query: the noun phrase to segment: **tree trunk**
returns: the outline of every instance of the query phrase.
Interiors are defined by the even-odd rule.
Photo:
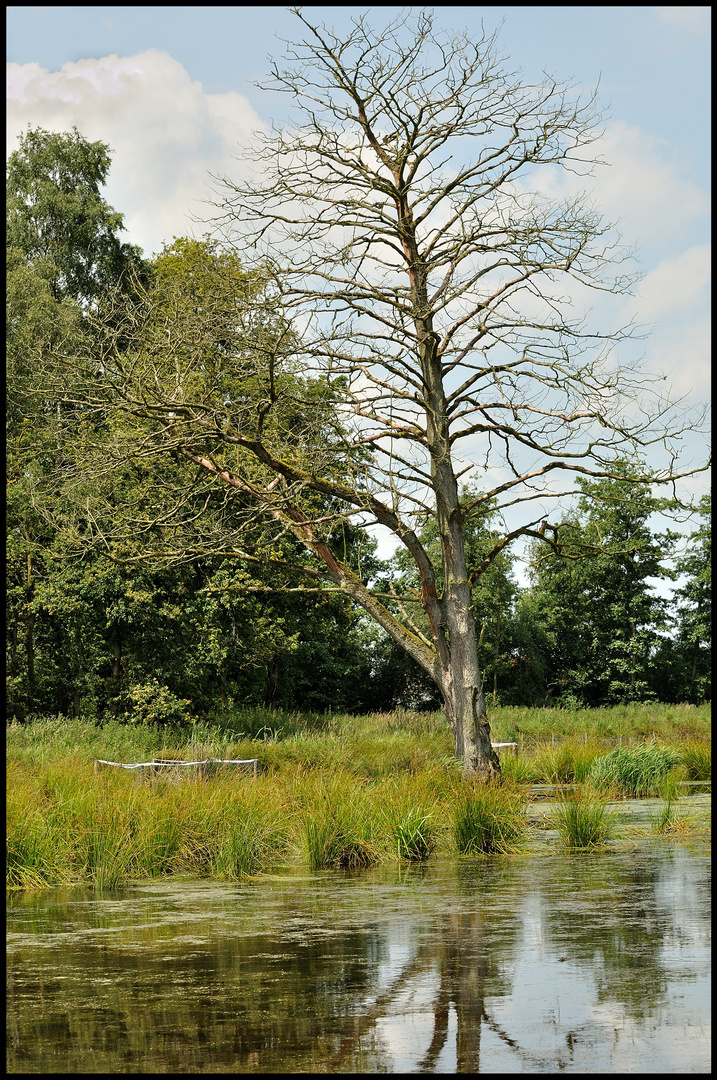
[[[500,595],[498,595],[498,605],[496,629],[496,639],[494,665],[493,692],[493,708],[497,703],[497,671],[500,652],[500,626],[501,620]]]
[[[427,437],[431,458],[431,468],[443,562],[443,599],[432,606],[438,617],[427,607],[441,672],[440,686],[453,732],[456,757],[461,760],[464,777],[478,776],[484,783],[500,778],[500,763],[491,745],[490,730],[478,661],[478,641],[465,550],[464,517],[451,458],[448,415],[435,336],[428,327],[419,325],[417,330],[424,331],[423,371],[425,384],[428,388]]]
[[[462,762],[462,774],[467,777],[475,776],[486,782],[500,779],[501,772],[499,760],[491,745],[490,730],[477,654],[475,623],[468,599],[448,607],[454,609],[450,618],[450,665],[444,675],[441,687],[447,715],[453,732],[455,756]],[[466,581],[464,590],[469,591]]]

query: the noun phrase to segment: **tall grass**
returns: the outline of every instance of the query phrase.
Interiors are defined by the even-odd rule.
[[[453,836],[456,850],[460,855],[500,854],[512,853],[518,850],[527,828],[527,800],[524,792],[508,786],[471,787],[456,802],[453,815]]]
[[[451,733],[442,714],[407,713],[320,717],[262,711],[255,716],[233,713],[225,722],[172,730],[109,722],[103,725],[57,717],[7,728],[7,882],[12,888],[88,882],[104,886],[127,880],[182,873],[238,880],[295,857],[315,869],[333,866],[356,867],[387,859],[417,861],[448,850],[470,854],[513,851],[525,834],[525,798],[519,783],[584,783],[626,784],[627,794],[664,786],[678,775],[671,763],[678,751],[652,742],[606,754],[604,737],[572,734],[552,746],[545,741],[521,754],[502,753],[504,785],[485,789],[463,781],[453,758]],[[125,762],[147,761],[153,758],[258,758],[259,777],[218,774],[212,778],[159,776],[147,781],[131,771],[108,769],[94,775],[94,758]],[[710,772],[709,744],[696,736],[680,744],[682,774],[701,779]],[[494,719],[494,740],[504,741],[531,715],[498,709]],[[623,764],[642,760],[639,776]]]
[[[588,776],[591,786],[612,789],[621,794],[635,796],[658,794],[669,773],[680,761],[679,750],[652,741],[631,747],[617,747],[608,754],[595,761]]]
[[[711,780],[711,743],[700,741],[689,741],[680,745],[680,756],[687,780],[702,781]]]
[[[614,812],[608,810],[606,797],[593,792],[583,790],[579,792],[566,792],[559,798],[553,814],[553,821],[565,845],[575,849],[586,849],[604,845],[614,834],[617,822],[617,818]]]
[[[394,819],[391,830],[395,842],[398,858],[410,861],[420,861],[429,857],[434,851],[436,836],[431,812],[426,813],[422,808],[414,806],[410,808],[398,818]]]
[[[302,781],[301,775],[295,778],[294,794],[299,807],[298,819],[303,830],[303,848],[309,867],[314,870],[332,867],[356,868],[370,865],[378,859],[375,813],[367,803],[364,792],[351,773],[339,772],[325,776],[315,773]]]

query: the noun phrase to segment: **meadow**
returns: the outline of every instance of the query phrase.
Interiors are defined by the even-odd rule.
[[[443,715],[403,711],[365,716],[299,714],[257,709],[235,709],[210,721],[182,728],[49,717],[7,727],[7,885],[12,888],[42,888],[65,883],[91,883],[100,888],[169,874],[237,880],[292,860],[311,869],[366,866],[385,860],[419,861],[435,854],[486,855],[520,851],[529,832],[529,809],[533,784],[577,785],[556,809],[555,825],[567,846],[588,847],[606,842],[613,833],[607,800],[622,796],[661,794],[673,805],[679,780],[710,778],[710,708],[648,704],[591,710],[497,708],[491,711],[493,742],[518,742],[518,752],[499,750],[505,783],[487,790],[462,778],[453,757],[451,735]],[[128,763],[156,758],[257,758],[257,776],[219,772],[214,778],[147,776],[111,767],[95,772],[95,758]]]

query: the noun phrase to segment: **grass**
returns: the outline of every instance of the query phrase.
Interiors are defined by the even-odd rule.
[[[674,748],[652,740],[634,747],[617,747],[608,754],[595,761],[588,775],[588,781],[592,786],[611,789],[622,795],[631,796],[642,796],[659,793],[669,774],[680,762],[680,752]]]
[[[680,746],[680,754],[686,780],[699,781],[706,781],[711,779],[711,742],[689,741]]]
[[[680,837],[687,836],[693,831],[693,823],[691,815],[678,812],[674,807],[673,801],[668,797],[657,814],[651,815],[650,822],[655,833],[664,836]]]
[[[685,719],[669,747],[653,740],[616,748],[597,729],[624,722],[604,717],[607,710],[558,715],[560,710],[496,710],[491,715],[494,741],[517,741],[524,728],[533,731],[525,749],[517,756],[501,750],[505,784],[485,789],[462,779],[453,759],[451,735],[443,715],[403,712],[360,717],[237,711],[217,722],[173,730],[111,721],[102,725],[57,717],[7,728],[7,884],[16,889],[89,882],[103,888],[125,881],[177,874],[239,880],[294,859],[314,869],[363,867],[383,860],[420,861],[440,853],[495,854],[517,850],[526,835],[527,784],[601,782],[604,794],[621,782],[627,793],[655,788],[674,799],[676,777],[703,779],[710,775],[710,746],[699,730],[707,711],[649,705],[640,713],[632,706],[624,714],[634,727],[655,725],[653,710],[661,708],[658,730]],[[125,762],[146,761],[152,758],[258,758],[259,777],[218,774],[212,778],[161,776],[141,779],[136,773],[110,768],[94,775],[94,758]],[[548,721],[561,729],[556,741],[543,737]]]
[[[615,813],[608,810],[606,797],[589,789],[578,792],[565,792],[560,796],[553,814],[553,821],[565,846],[574,849],[589,849],[605,845],[614,834],[617,822]]]
[[[527,800],[525,792],[507,785],[482,787],[475,786],[464,794],[456,801],[453,818],[453,836],[457,852],[462,855],[510,854],[518,850],[527,827]]]

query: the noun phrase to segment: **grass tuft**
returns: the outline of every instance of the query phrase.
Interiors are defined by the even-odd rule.
[[[690,741],[682,744],[680,751],[680,756],[686,775],[686,780],[703,781],[711,781],[711,743],[702,741]]]
[[[527,801],[523,792],[504,784],[500,786],[472,787],[455,804],[453,820],[453,835],[456,849],[460,855],[511,853],[518,850],[527,826]]]
[[[618,816],[607,809],[607,801],[605,797],[590,791],[566,792],[559,800],[554,812],[554,823],[565,845],[574,849],[587,849],[605,845],[614,834]]]
[[[435,832],[432,821],[432,815],[417,807],[412,807],[397,820],[393,822],[391,830],[399,859],[410,861],[420,861],[429,857],[433,852],[435,845]]]
[[[643,796],[653,794],[658,794],[668,774],[680,761],[679,751],[653,740],[633,747],[617,747],[608,754],[595,761],[588,776],[588,781],[593,787],[612,789],[620,794],[630,796]]]

